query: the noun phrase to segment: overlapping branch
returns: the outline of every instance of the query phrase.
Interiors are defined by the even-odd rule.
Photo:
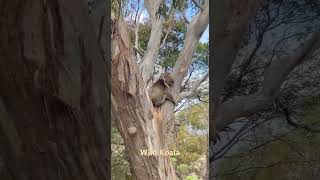
[[[177,101],[178,102],[179,102],[184,99],[189,97],[193,97],[191,96],[195,95],[195,93],[196,91],[203,82],[206,81],[206,80],[209,76],[209,72],[207,72],[204,76],[194,82],[193,81],[193,86],[191,87],[189,91],[184,92],[180,93],[178,98]]]
[[[288,74],[297,66],[301,63],[309,59],[309,58],[320,46],[320,30],[314,33],[304,44],[304,45],[291,54],[282,58],[273,61],[266,71],[264,77],[263,87],[261,91],[255,94],[247,96],[238,96],[231,99],[222,104],[220,108],[216,117],[216,127],[218,131],[223,129],[227,125],[232,123],[236,119],[240,117],[247,117],[259,111],[266,109],[278,94],[281,86]]]

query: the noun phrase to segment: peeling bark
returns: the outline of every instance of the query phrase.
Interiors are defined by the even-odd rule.
[[[165,140],[164,142],[165,135],[163,128],[164,124],[163,123],[164,111],[160,108],[154,108],[147,94],[147,91],[135,60],[134,52],[128,38],[127,33],[126,26],[121,17],[119,20],[113,19],[112,48],[112,117],[117,126],[127,148],[129,156],[131,170],[135,179],[144,180],[148,180],[152,179],[157,180],[172,180],[176,179],[176,175],[170,160],[170,156],[149,156],[141,154],[141,150],[145,150],[159,152],[164,148]],[[135,129],[135,133],[130,133],[132,129]]]

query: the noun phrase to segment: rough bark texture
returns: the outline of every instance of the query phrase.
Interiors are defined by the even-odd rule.
[[[112,36],[112,118],[116,123],[128,151],[132,173],[135,179],[142,180],[172,180],[176,179],[176,175],[170,160],[170,156],[149,156],[141,155],[141,150],[146,150],[159,152],[160,150],[164,148],[164,131],[162,130],[163,122],[163,112],[160,108],[154,109],[150,100],[147,95],[142,77],[138,70],[131,44],[127,35],[127,29],[125,24],[120,17],[119,19],[113,19]]]
[[[59,0],[40,1],[30,0],[19,1],[15,0],[5,0],[0,2],[0,83],[0,160],[3,165],[0,169],[0,179],[7,180],[38,180],[42,179],[63,180],[75,179],[80,180],[104,180],[109,179],[110,169],[110,137],[107,127],[108,119],[107,110],[110,106],[108,95],[109,90],[108,81],[108,66],[103,59],[105,55],[97,40],[98,25],[90,20],[85,4],[74,0],[67,1]],[[100,30],[106,27],[101,15],[97,16],[101,23]],[[105,49],[110,49],[106,45]]]

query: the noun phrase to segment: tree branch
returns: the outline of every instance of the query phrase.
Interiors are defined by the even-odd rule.
[[[166,31],[166,33],[162,42],[160,46],[161,49],[165,44],[168,36],[171,30],[172,26],[172,22],[171,21],[173,20],[174,10],[172,6],[169,13],[169,18],[167,22],[169,23],[168,28]]]
[[[150,37],[148,43],[147,49],[142,63],[141,68],[142,75],[144,82],[148,82],[150,80],[155,62],[156,62],[160,47],[162,31],[162,21],[158,15],[157,14],[157,10],[158,12],[160,6],[163,2],[163,0],[145,0],[145,6],[151,18],[151,24],[152,24]]]
[[[137,47],[134,46],[133,48],[137,53],[138,54],[141,56],[144,56],[144,54],[142,50]]]
[[[201,9],[202,12],[204,9],[204,8],[198,1],[194,0],[191,1],[197,6],[197,7]]]
[[[314,33],[311,38],[304,43],[304,45],[292,53],[292,54],[278,60],[272,62],[270,66],[267,70],[264,76],[265,78],[263,86],[263,95],[267,97],[273,98],[278,92],[282,83],[290,72],[297,66],[301,63],[306,60],[319,48],[320,48],[320,29],[319,31]]]
[[[304,45],[290,55],[279,59],[272,62],[268,69],[266,71],[264,78],[263,87],[262,91],[252,95],[246,96],[238,96],[231,99],[222,104],[216,116],[216,128],[218,131],[223,129],[227,125],[231,124],[234,120],[240,117],[248,117],[258,112],[267,108],[271,104],[273,99],[277,96],[281,86],[288,74],[297,66],[302,62],[308,59],[320,46],[320,31],[313,34],[311,38],[304,43]]]
[[[182,16],[185,22],[188,24],[190,23],[186,16],[186,13],[185,10],[186,12],[185,8],[182,12]]]
[[[209,1],[207,0],[205,4],[205,9],[197,14],[193,19],[189,25],[187,31],[185,35],[184,46],[181,50],[175,65],[174,66],[171,74],[175,82],[172,88],[170,88],[170,91],[175,98],[179,91],[180,93],[180,89],[184,78],[189,67],[192,62],[192,58],[197,44],[203,33],[208,25],[209,17]],[[172,118],[175,108],[173,103],[168,102],[161,106],[163,112],[166,112],[164,119],[163,124],[169,124]]]
[[[184,46],[181,51],[175,64],[173,68],[172,74],[175,80],[174,88],[173,88],[175,93],[178,93],[180,91],[181,85],[188,69],[192,61],[193,54],[198,43],[203,33],[208,25],[209,19],[209,1],[206,1],[204,8],[204,10],[200,12],[194,17],[190,23],[189,23],[184,42]]]
[[[196,68],[196,67],[191,64],[190,69],[189,67],[188,74],[189,74],[185,81],[184,82],[184,83],[181,88],[181,91],[185,90],[187,86],[187,85],[191,84],[189,83],[191,76],[192,78],[192,75],[194,72]]]
[[[280,102],[278,102],[279,104],[280,109],[284,112],[286,118],[286,122],[287,121],[289,125],[293,126],[295,128],[299,129],[303,129],[309,132],[314,133],[320,133],[320,129],[319,128],[315,128],[309,125],[296,123],[291,117],[291,114],[289,110],[285,105]]]
[[[210,91],[213,95],[214,106],[210,106],[210,116],[215,118],[210,121],[210,139],[215,140],[215,131],[216,127],[215,123],[218,123],[215,116],[217,116],[220,107],[222,91],[226,84],[227,77],[235,60],[237,54],[240,48],[241,40],[249,25],[250,19],[254,16],[256,11],[260,5],[258,1],[254,0],[244,0],[234,1],[228,0],[224,1],[214,0],[212,2],[214,7],[213,11],[214,15],[213,14],[214,19],[213,19],[215,30],[213,38],[215,42],[213,58],[213,70],[212,68],[213,75],[210,79],[210,84],[213,84],[212,91]]]
[[[198,88],[209,76],[209,72],[207,72],[203,77],[195,81],[193,85],[190,90],[190,91],[180,93],[178,98],[177,101],[178,102],[182,101],[183,99],[193,96],[195,92]]]
[[[140,22],[139,22],[141,15],[143,11],[143,8],[139,13],[140,8],[141,7],[139,7],[136,12],[135,21],[136,26],[135,29],[135,45],[134,43],[135,50],[138,50],[139,48],[139,28]],[[143,54],[142,54],[138,52],[137,53],[137,59],[140,60],[141,58],[142,56],[143,58]]]

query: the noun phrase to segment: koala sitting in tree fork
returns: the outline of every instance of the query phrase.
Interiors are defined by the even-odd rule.
[[[174,82],[174,80],[170,74],[171,73],[166,72],[164,73],[163,73],[161,77],[149,88],[148,93],[150,98],[152,102],[154,107],[159,107],[163,104],[164,104],[166,100],[168,100],[176,105],[176,103],[175,99],[169,89],[169,88],[173,86]]]

